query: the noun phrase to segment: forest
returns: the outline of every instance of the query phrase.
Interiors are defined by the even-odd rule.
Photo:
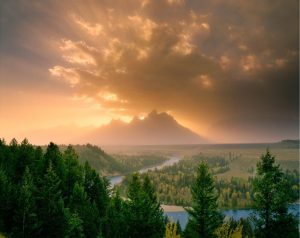
[[[294,173],[284,173],[269,151],[262,156],[257,164],[255,177],[247,182],[251,185],[255,214],[252,221],[243,219],[236,221],[229,219],[224,219],[220,211],[221,207],[218,201],[220,194],[217,190],[223,186],[214,181],[214,173],[219,173],[220,168],[226,168],[227,162],[221,158],[214,159],[210,162],[197,159],[197,165],[192,168],[194,178],[190,184],[191,201],[190,206],[187,210],[190,216],[187,227],[183,231],[179,224],[168,220],[164,215],[159,198],[159,188],[151,175],[134,173],[128,177],[125,194],[126,198],[120,195],[119,189],[112,190],[106,177],[98,173],[88,162],[80,163],[78,155],[71,145],[62,150],[57,145],[51,142],[46,148],[31,145],[26,139],[19,144],[14,138],[8,145],[4,140],[0,140],[0,236],[9,237],[99,237],[119,238],[158,237],[174,238],[188,237],[298,237],[298,223],[297,218],[287,212],[288,205],[294,201],[294,195],[289,192],[294,186]],[[243,188],[237,180],[234,186]],[[174,170],[174,174],[181,172]]]
[[[142,177],[149,176],[154,185],[157,189],[158,200],[163,204],[172,204],[180,206],[190,206],[192,201],[192,195],[190,191],[190,187],[195,179],[197,172],[197,165],[202,161],[206,162],[210,168],[210,172],[214,175],[222,174],[230,170],[230,163],[234,160],[238,159],[236,155],[230,154],[228,158],[217,156],[205,156],[202,154],[198,154],[190,157],[182,159],[178,164],[166,167],[160,170],[153,170],[141,175]],[[253,207],[253,199],[254,197],[252,185],[253,181],[253,175],[247,178],[235,177],[226,178],[214,176],[216,178],[215,187],[219,195],[218,204],[221,209],[245,209]],[[285,170],[283,175],[287,177],[290,184],[291,190],[289,190],[294,201],[299,200],[299,170],[296,169],[292,170]],[[120,187],[122,194],[125,194],[127,184],[130,177],[128,175],[124,180]],[[255,171],[252,167],[252,173]]]

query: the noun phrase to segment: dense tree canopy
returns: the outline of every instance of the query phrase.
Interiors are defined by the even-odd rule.
[[[139,237],[162,237],[165,231],[165,217],[155,194],[155,190],[149,178],[141,180],[138,174],[132,175],[132,181],[128,189],[128,200],[121,198],[118,191],[111,191],[108,180],[97,173],[87,162],[82,165],[78,162],[78,157],[73,148],[69,145],[62,153],[57,145],[50,143],[44,151],[39,147],[34,147],[26,139],[19,145],[15,139],[8,145],[0,139],[0,231],[12,237],[87,237],[91,238],[100,237],[118,238]]]
[[[254,189],[255,203],[257,216],[252,224],[247,220],[234,221],[222,220],[218,199],[225,195],[215,188],[215,184],[220,186],[221,181],[215,182],[208,165],[202,162],[197,169],[197,175],[191,188],[192,202],[191,208],[187,209],[190,217],[186,229],[182,232],[179,223],[173,223],[166,219],[157,196],[156,185],[147,175],[134,174],[129,177],[127,181],[126,197],[121,197],[118,189],[112,189],[107,179],[95,171],[87,162],[83,164],[78,161],[78,156],[72,146],[66,147],[62,152],[56,144],[50,143],[46,149],[31,145],[26,139],[19,145],[15,139],[8,146],[4,140],[0,140],[0,234],[4,233],[9,237],[27,237],[106,238],[128,238],[197,237],[253,237],[252,227],[254,226],[256,237],[290,237],[298,237],[298,223],[294,216],[288,213],[288,204],[297,198],[298,186],[294,185],[298,181],[292,172],[283,173],[279,166],[275,164],[275,158],[268,152],[263,156],[257,166],[257,173],[255,179],[248,181]],[[235,187],[247,188],[239,181],[232,180]],[[216,158],[217,164],[226,166],[226,162]]]

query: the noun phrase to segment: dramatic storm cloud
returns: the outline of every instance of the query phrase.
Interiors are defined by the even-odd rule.
[[[30,130],[63,125],[75,124],[81,126],[98,126],[114,118],[119,118],[127,122],[136,115],[142,117],[154,109],[168,112],[180,122],[210,140],[224,142],[270,141],[298,137],[299,58],[298,39],[298,1],[269,0],[263,1],[214,0],[210,1],[189,0],[145,0],[113,1],[103,0],[89,1],[7,1],[1,4],[1,31],[0,42],[1,64],[1,102],[1,131],[11,136],[8,132],[18,133],[26,128]]]

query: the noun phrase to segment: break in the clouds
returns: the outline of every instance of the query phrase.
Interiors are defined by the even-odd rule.
[[[4,87],[17,88],[28,80],[37,92],[45,86],[55,96],[59,89],[78,103],[84,103],[93,109],[89,111],[94,119],[89,122],[85,117],[86,124],[92,124],[96,118],[120,118],[126,121],[136,115],[142,116],[154,109],[161,111],[168,111],[184,124],[199,133],[216,141],[256,141],[277,140],[283,137],[298,138],[298,85],[299,65],[298,30],[298,1],[269,0],[261,1],[214,0],[210,1],[189,0],[135,0],[125,1],[90,0],[86,1],[13,1],[2,3],[1,22],[0,51],[5,79],[1,76]],[[39,77],[29,79],[28,75],[16,75],[17,67],[26,63],[38,73]],[[62,114],[61,125],[70,121]],[[74,115],[81,114],[79,109]]]

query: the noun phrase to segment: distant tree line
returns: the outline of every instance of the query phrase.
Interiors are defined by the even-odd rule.
[[[268,151],[261,159],[257,166],[257,174],[253,181],[254,201],[257,216],[253,217],[253,224],[246,220],[235,221],[223,219],[218,202],[219,197],[216,189],[214,180],[207,164],[203,162],[198,165],[196,178],[191,188],[192,200],[192,206],[187,210],[190,216],[186,229],[182,232],[179,223],[171,223],[164,215],[157,197],[155,187],[149,177],[133,174],[128,181],[125,199],[121,197],[118,190],[112,191],[106,178],[100,175],[87,163],[81,165],[78,161],[78,157],[73,148],[69,145],[62,153],[57,145],[50,143],[44,152],[41,147],[32,146],[26,139],[19,144],[15,139],[7,145],[4,140],[0,140],[0,232],[9,237],[34,237],[99,238],[103,237],[112,238],[159,238],[166,237],[170,238],[191,237],[254,237],[298,237],[298,226],[297,219],[287,212],[287,206],[293,200],[289,192],[291,184],[288,178],[275,163],[274,158]]]

